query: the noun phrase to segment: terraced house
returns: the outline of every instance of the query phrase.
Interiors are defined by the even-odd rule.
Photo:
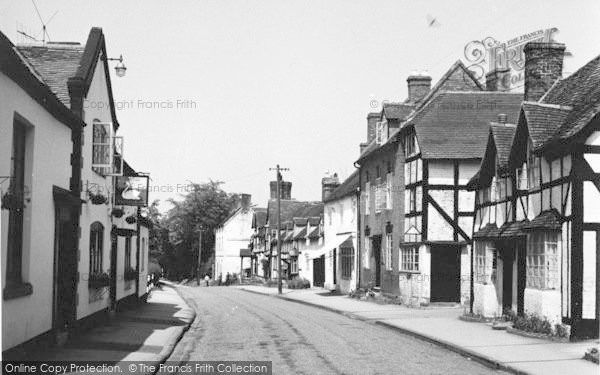
[[[357,162],[361,169],[361,186],[363,201],[361,208],[361,284],[383,285],[381,291],[395,294],[412,303],[447,302],[465,302],[469,299],[470,249],[473,214],[473,194],[466,190],[466,184],[475,173],[483,155],[490,120],[503,113],[516,118],[520,101],[520,95],[493,91],[492,79],[487,91],[459,61],[454,64],[432,89],[430,85],[431,78],[423,74],[408,77],[409,97],[402,107],[405,112],[386,134],[389,125],[375,125],[384,131],[383,137],[376,136],[374,144],[383,139],[380,145],[366,147],[365,152]],[[392,173],[387,178],[393,182],[382,189],[380,182],[375,182],[375,190],[371,185],[372,164],[376,173],[391,157]],[[393,201],[389,212],[384,212],[382,203],[389,200]],[[382,124],[389,123],[385,116],[386,106],[382,112]],[[370,150],[379,150],[381,156],[375,157],[376,153]]]
[[[600,198],[600,117],[600,56],[594,59],[567,78],[562,78],[564,45],[552,43],[529,43],[525,48],[525,83],[524,96],[519,115],[514,124],[492,124],[485,156],[478,173],[468,185],[477,192],[475,230],[473,311],[488,316],[499,315],[504,310],[512,310],[519,314],[535,314],[548,320],[553,324],[562,323],[570,325],[572,339],[598,337],[599,305],[598,284],[598,255],[600,251],[600,219],[597,202]]]

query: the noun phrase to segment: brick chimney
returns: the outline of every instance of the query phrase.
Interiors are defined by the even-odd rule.
[[[368,114],[367,119],[367,144],[371,142],[375,138],[376,134],[376,124],[379,120],[381,117],[381,113],[379,112],[373,112]]]
[[[408,96],[407,103],[412,104],[418,104],[429,92],[431,88],[431,82],[432,78],[425,72],[414,72],[407,78],[408,90]]]
[[[292,183],[288,181],[281,181],[281,199],[286,200],[291,200],[291,191]],[[270,184],[270,198],[273,199],[277,199],[277,181],[271,181]]]
[[[531,42],[526,44],[524,48],[525,60],[525,72],[524,101],[538,101],[562,75],[562,71],[565,45],[560,43]]]
[[[360,150],[359,156],[360,154],[361,156],[364,150],[368,145],[368,143],[361,143],[359,144]]]
[[[241,200],[240,204],[242,209],[245,211],[249,209],[251,204],[251,195],[242,193],[241,196]]]
[[[506,68],[497,68],[486,74],[486,91],[508,91],[510,88],[510,69]]]
[[[329,172],[328,174],[327,172],[324,178],[322,178],[322,201],[326,200],[331,194],[340,184],[339,179],[337,173],[334,173],[333,176],[329,176]]]

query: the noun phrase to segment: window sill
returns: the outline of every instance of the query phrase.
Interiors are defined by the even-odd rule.
[[[397,272],[405,274],[421,274],[421,271],[415,270],[417,271],[413,270],[400,270]]]
[[[30,295],[33,293],[33,286],[29,283],[17,282],[19,283],[8,283],[3,291],[3,300],[9,300],[18,298]]]

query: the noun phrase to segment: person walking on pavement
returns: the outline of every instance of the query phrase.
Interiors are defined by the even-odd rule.
[[[210,276],[207,274],[204,279],[206,284],[206,287],[209,287]]]

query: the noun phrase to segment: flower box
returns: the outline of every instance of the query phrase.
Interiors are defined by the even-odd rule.
[[[106,273],[100,273],[98,274],[92,274],[89,276],[88,283],[88,288],[93,289],[97,289],[102,288],[108,286],[110,282],[110,278],[108,274]]]
[[[127,281],[133,280],[137,279],[138,275],[138,272],[134,269],[130,267],[129,267],[125,270],[124,275],[124,279]]]

